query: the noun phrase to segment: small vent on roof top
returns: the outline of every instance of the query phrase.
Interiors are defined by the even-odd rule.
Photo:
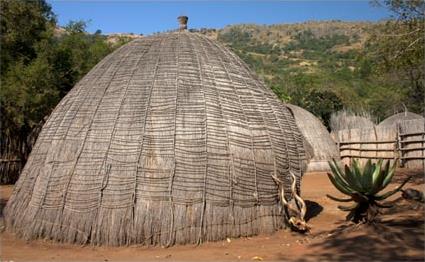
[[[188,17],[186,16],[180,16],[177,18],[179,22],[179,30],[182,31],[187,29],[187,27]]]

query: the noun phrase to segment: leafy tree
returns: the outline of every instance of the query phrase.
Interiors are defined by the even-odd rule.
[[[368,53],[376,64],[376,72],[381,75],[385,76],[392,80],[399,83],[408,91],[406,104],[413,111],[419,112],[424,110],[425,106],[425,69],[424,65],[425,57],[425,2],[421,0],[388,0],[380,1],[376,0],[375,4],[386,6],[393,14],[393,19],[389,20],[384,24],[378,25],[369,41],[369,48]]]
[[[68,33],[73,34],[85,33],[85,29],[87,25],[87,22],[83,21],[75,21],[71,20],[64,28]]]
[[[331,114],[340,110],[343,109],[343,104],[341,100],[333,91],[329,90],[309,89],[305,95],[304,103],[299,106],[301,106],[315,115],[321,118],[325,126],[329,128]]]
[[[6,73],[11,62],[18,60],[27,63],[36,57],[35,43],[47,37],[50,32],[49,30],[55,23],[55,17],[51,10],[51,7],[43,0],[24,1],[4,0],[0,0],[0,21],[1,35],[0,39],[1,47],[0,53],[1,65],[1,74]]]
[[[44,0],[30,1],[21,1],[1,0],[1,66],[0,111],[1,115],[0,136],[0,157],[5,158],[17,158],[22,160],[21,164],[24,164],[37,134],[34,130],[39,130],[39,126],[50,113],[62,97],[97,63],[104,57],[124,42],[112,45],[107,42],[105,37],[99,32],[93,35],[86,33],[86,21],[72,21],[66,26],[64,33],[55,34],[56,26],[55,17],[50,7]],[[0,166],[0,172],[7,172],[0,174],[0,183],[14,182],[18,174],[8,174],[8,170]],[[13,171],[19,172],[19,169]]]

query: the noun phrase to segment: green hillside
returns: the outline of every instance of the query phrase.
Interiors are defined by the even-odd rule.
[[[356,111],[368,111],[377,118],[381,119],[398,111],[405,105],[412,111],[420,113],[424,103],[411,103],[410,82],[393,74],[382,73],[372,55],[374,51],[370,48],[372,38],[384,23],[328,21],[295,24],[283,24],[267,26],[255,25],[237,25],[229,26],[216,32],[206,30],[206,34],[224,43],[246,62],[282,100],[304,107],[323,119],[327,124],[330,114],[335,111],[346,108]]]

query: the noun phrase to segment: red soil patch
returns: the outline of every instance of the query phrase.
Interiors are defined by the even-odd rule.
[[[339,195],[330,183],[325,173],[312,173],[305,176],[302,183],[302,194],[309,207],[309,222],[312,227],[311,234],[303,235],[284,230],[279,231],[272,235],[264,235],[248,238],[234,239],[212,243],[206,243],[199,246],[188,245],[184,246],[175,246],[170,248],[133,246],[129,247],[106,247],[78,246],[41,240],[33,241],[27,241],[16,238],[13,233],[5,232],[0,234],[1,247],[0,254],[0,261],[141,261],[193,261],[197,260],[214,261],[253,261],[255,256],[259,260],[269,261],[274,260],[299,261],[424,261],[425,257],[424,250],[425,239],[424,226],[424,206],[403,200],[397,201],[395,207],[388,210],[381,216],[383,222],[374,226],[354,226],[344,220],[346,213],[337,209],[338,203],[328,199],[325,194]],[[417,171],[399,170],[391,188],[401,181],[408,175],[415,175],[407,187],[424,190],[424,171]],[[0,186],[0,204],[4,206],[12,191],[12,186]],[[399,198],[399,194],[391,200]]]

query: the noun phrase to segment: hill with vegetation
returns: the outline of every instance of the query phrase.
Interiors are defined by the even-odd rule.
[[[376,51],[373,47],[373,38],[380,34],[386,22],[374,23],[364,22],[321,21],[295,24],[283,24],[266,26],[248,24],[228,26],[214,33],[204,30],[209,36],[222,42],[228,46],[250,66],[279,97],[283,101],[295,104],[307,109],[322,119],[328,125],[331,113],[345,108],[354,111],[368,111],[378,119],[382,119],[407,106],[411,111],[422,113],[424,105],[423,96],[414,98],[414,91],[423,92],[423,85],[414,90],[411,79],[395,74],[393,70],[383,72],[376,55]],[[402,70],[398,70],[400,75],[407,74]]]

